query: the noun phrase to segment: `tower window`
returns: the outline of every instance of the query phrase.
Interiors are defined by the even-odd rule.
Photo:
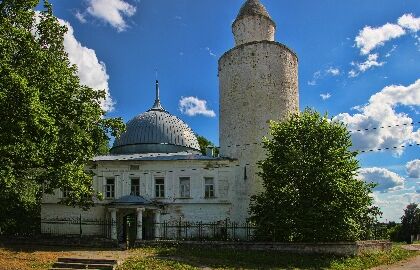
[[[138,178],[132,178],[131,181],[131,195],[138,196],[140,196],[140,179]]]
[[[190,178],[188,177],[181,177],[180,180],[180,197],[183,198],[190,198]]]
[[[156,178],[155,181],[155,197],[158,198],[164,198],[165,196],[165,191],[164,178]]]
[[[215,196],[214,178],[206,177],[205,180],[205,198],[214,198]]]
[[[115,178],[106,178],[105,192],[105,196],[108,200],[109,199],[115,198]]]

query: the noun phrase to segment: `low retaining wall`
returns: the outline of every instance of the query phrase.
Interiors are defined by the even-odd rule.
[[[119,246],[115,241],[107,239],[94,237],[81,237],[83,238],[75,237],[0,237],[0,246],[11,246],[15,245],[24,246],[47,246],[70,247],[80,247],[103,248],[115,248]]]
[[[268,250],[289,253],[321,254],[330,254],[344,256],[353,256],[368,252],[390,250],[393,244],[389,241],[367,241],[347,242],[325,243],[281,243],[259,242],[214,242],[176,241],[140,241],[135,244],[136,247],[149,246],[172,245],[193,247],[191,246],[210,248],[221,248],[245,250],[262,250],[266,251]]]

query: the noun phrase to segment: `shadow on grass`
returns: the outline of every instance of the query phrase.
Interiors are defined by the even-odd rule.
[[[340,258],[335,256],[329,255],[292,254],[269,251],[253,251],[226,249],[202,248],[172,247],[168,248],[161,248],[157,249],[156,257],[166,258],[183,262],[192,266],[201,267],[241,269],[290,269],[328,269],[334,261],[340,260]]]

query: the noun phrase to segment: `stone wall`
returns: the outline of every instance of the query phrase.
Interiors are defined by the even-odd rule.
[[[264,41],[262,40],[274,41],[275,37],[275,26],[273,21],[268,18],[264,16],[247,16],[235,21],[233,25],[232,25],[235,42],[237,46],[243,44],[256,41]]]
[[[192,241],[174,242],[168,241],[164,242],[146,241],[141,242],[136,242],[136,246],[150,246],[171,245],[173,244],[190,247],[194,246],[208,248],[220,248],[240,250],[244,250],[277,251],[286,253],[309,254],[330,254],[344,256],[351,256],[358,255],[369,252],[380,251],[386,251],[392,249],[392,243],[388,241],[367,241],[347,242],[325,243],[281,243],[259,242],[200,242]]]
[[[282,44],[272,41],[257,41],[238,46],[224,54],[219,61],[220,99],[220,126],[219,130],[220,142],[220,155],[238,159],[244,175],[236,184],[235,212],[232,218],[234,220],[246,220],[250,196],[262,191],[262,182],[256,175],[256,163],[266,157],[261,145],[254,144],[261,142],[263,137],[268,135],[270,120],[282,121],[291,113],[298,112],[299,108],[298,79],[298,60],[296,54]]]

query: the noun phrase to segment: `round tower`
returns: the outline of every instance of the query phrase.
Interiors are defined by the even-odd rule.
[[[282,121],[291,113],[299,112],[298,81],[298,59],[296,54],[284,45],[274,41],[275,37],[276,25],[263,5],[257,0],[246,0],[232,26],[233,33],[235,40],[235,47],[224,54],[219,60],[220,114],[220,155],[238,159],[240,166],[236,184],[236,202],[232,209],[234,218],[238,220],[245,219],[248,215],[249,197],[262,191],[262,182],[257,175],[257,162],[265,158],[265,153],[260,144],[263,137],[268,135],[270,120]]]

